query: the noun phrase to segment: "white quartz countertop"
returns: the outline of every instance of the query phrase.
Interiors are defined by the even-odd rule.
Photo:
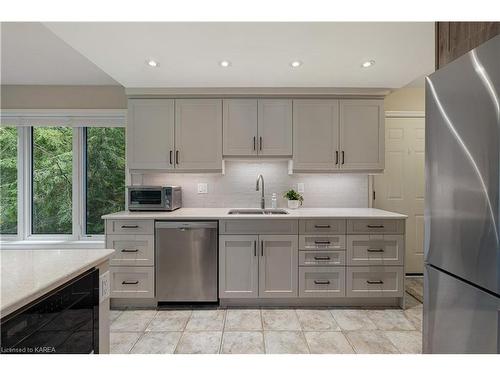
[[[406,215],[373,208],[313,208],[285,209],[290,214],[284,215],[229,215],[228,211],[233,208],[181,208],[171,212],[160,211],[136,212],[123,211],[102,216],[103,219],[169,219],[174,220],[178,219],[187,220],[192,220],[209,219],[213,220],[224,219],[296,219],[319,218],[351,218],[394,219],[406,219]]]
[[[20,249],[16,250],[0,250],[1,280],[0,295],[1,305],[0,316],[5,316],[26,305],[84,272],[106,261],[115,251],[111,249],[67,249],[63,250],[53,249],[35,250]]]

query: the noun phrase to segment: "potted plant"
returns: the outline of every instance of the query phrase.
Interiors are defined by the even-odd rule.
[[[283,196],[288,202],[288,208],[293,209],[295,209],[300,208],[298,207],[302,205],[303,200],[303,196],[297,192],[293,189],[291,189],[286,192],[285,192]]]

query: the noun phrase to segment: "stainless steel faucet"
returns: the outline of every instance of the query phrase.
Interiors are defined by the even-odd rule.
[[[264,195],[265,197],[264,184],[264,179],[262,175],[263,174],[259,174],[257,178],[256,185],[256,191],[259,191],[259,181],[261,181],[262,188],[261,193],[261,209],[265,209],[265,200]]]

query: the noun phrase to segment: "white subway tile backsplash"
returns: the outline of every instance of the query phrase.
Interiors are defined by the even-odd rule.
[[[183,192],[183,207],[258,207],[260,203],[260,193],[255,190],[256,179],[259,173],[264,176],[265,188],[266,207],[271,206],[271,196],[275,191],[278,196],[278,207],[286,207],[286,200],[281,196],[285,191],[291,188],[297,189],[297,182],[304,183],[304,207],[368,207],[368,176],[364,174],[342,174],[338,173],[322,174],[288,174],[288,166],[287,161],[225,161],[225,175],[219,174],[167,173],[147,174],[142,175],[142,185],[181,185]],[[202,181],[209,185],[208,194],[198,194],[198,183]]]

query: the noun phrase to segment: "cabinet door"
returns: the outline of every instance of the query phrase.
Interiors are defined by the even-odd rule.
[[[258,155],[279,156],[283,156],[292,155],[292,100],[262,99],[258,101]]]
[[[174,168],[173,162],[174,142],[174,100],[166,99],[129,99],[128,104],[127,141],[127,164],[130,169],[170,169]]]
[[[313,171],[329,171],[338,169],[339,117],[339,105],[337,100],[310,100],[293,100],[293,166],[294,170]]]
[[[297,235],[262,235],[258,237],[260,242],[259,279],[259,297],[294,297],[298,296],[298,239]]]
[[[175,156],[176,168],[187,170],[220,170],[222,167],[222,100],[218,99],[180,99],[175,101],[175,144],[176,154]]]
[[[340,103],[340,133],[341,169],[360,170],[380,170],[384,168],[384,127],[383,100],[342,100]]]
[[[219,298],[256,298],[258,295],[258,261],[259,257],[258,250],[258,235],[223,235],[219,237]]]
[[[223,154],[226,156],[240,156],[257,155],[257,99],[225,99],[223,102]]]

